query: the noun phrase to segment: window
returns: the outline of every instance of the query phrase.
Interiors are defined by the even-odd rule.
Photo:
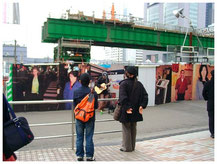
[[[197,22],[198,16],[198,3],[190,3],[189,10],[189,16],[192,22],[192,25],[195,27],[197,27],[198,21]]]
[[[167,63],[168,62],[175,61],[175,57],[174,59],[175,55],[174,53],[169,53],[167,54],[163,54],[163,62]]]
[[[148,9],[148,22],[155,22],[159,23],[159,5],[156,5],[152,6],[149,8]]]
[[[164,6],[164,24],[178,25],[178,20],[173,14],[173,10],[179,9],[178,8],[178,4],[176,3],[165,3]]]

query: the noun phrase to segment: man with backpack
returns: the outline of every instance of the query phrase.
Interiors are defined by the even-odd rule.
[[[79,161],[83,161],[84,159],[84,145],[83,147],[84,139],[84,133],[85,131],[86,147],[85,145],[86,157],[86,161],[93,161],[95,160],[94,155],[94,147],[93,138],[95,123],[95,111],[98,107],[98,97],[96,93],[88,87],[90,81],[90,77],[88,73],[85,73],[80,76],[80,81],[82,85],[82,86],[74,91],[74,98],[73,96],[75,109],[74,108],[76,123],[76,132],[77,136],[76,141],[76,152],[77,160]]]

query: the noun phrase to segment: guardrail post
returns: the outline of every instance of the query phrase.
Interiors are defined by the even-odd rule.
[[[75,127],[74,121],[75,123],[74,114],[74,110],[72,108],[72,150],[74,150],[74,125]]]

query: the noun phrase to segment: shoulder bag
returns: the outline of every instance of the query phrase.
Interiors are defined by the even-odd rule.
[[[7,106],[8,109],[12,117],[13,118],[5,123],[4,124],[3,130],[5,139],[9,147],[13,152],[23,147],[31,142],[34,138],[34,136],[32,132],[26,119],[27,118],[21,117],[16,117],[15,113],[14,112],[4,95],[3,96],[3,100],[6,102]]]

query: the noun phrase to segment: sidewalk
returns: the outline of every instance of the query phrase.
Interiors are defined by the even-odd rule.
[[[214,139],[210,138],[209,131],[201,131],[203,132],[198,132],[187,134],[156,139],[139,142],[136,143],[136,150],[133,152],[121,152],[119,149],[121,145],[109,146],[101,146],[95,147],[95,155],[96,161],[209,161],[214,162]],[[17,158],[18,156],[18,161],[76,161],[75,152],[68,148],[54,148],[52,149],[46,149],[26,151],[20,151],[16,152]]]

